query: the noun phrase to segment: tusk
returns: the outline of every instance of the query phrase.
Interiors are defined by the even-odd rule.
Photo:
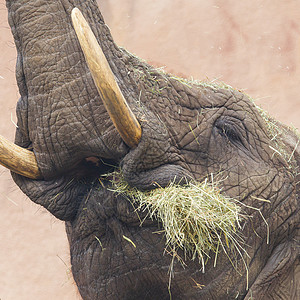
[[[34,153],[24,148],[18,146],[4,138],[5,137],[0,136],[0,164],[14,172],[23,176],[33,179],[41,179],[42,175],[38,167],[36,159]]]
[[[135,116],[128,105],[116,81],[102,50],[95,37],[89,25],[78,8],[74,8],[71,15],[74,28],[78,38],[88,66],[93,78],[94,82],[101,97],[105,107],[116,128],[124,141],[129,147],[134,148],[138,145],[141,137],[142,131],[141,127]]]

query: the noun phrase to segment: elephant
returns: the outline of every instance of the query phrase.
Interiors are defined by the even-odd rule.
[[[20,95],[17,107],[18,126],[16,130],[15,145],[1,139],[1,163],[12,170],[13,179],[23,192],[34,202],[44,207],[57,218],[65,222],[70,248],[72,273],[82,299],[182,299],[300,299],[299,230],[299,171],[300,157],[299,134],[292,129],[272,119],[259,109],[247,95],[224,84],[212,82],[189,82],[158,70],[116,45],[95,1],[62,0],[44,1],[6,0],[9,21],[18,52],[16,74]],[[132,187],[145,191],[167,186],[174,181],[183,185],[190,180],[201,182],[212,174],[222,174],[221,189],[224,194],[240,201],[241,208],[248,217],[240,229],[247,245],[247,269],[239,256],[231,263],[224,252],[220,251],[216,267],[211,259],[207,260],[204,271],[198,261],[186,257],[183,265],[175,259],[171,284],[169,270],[172,256],[165,252],[165,237],[156,233],[161,226],[159,221],[146,218],[142,225],[134,207],[126,197],[113,191],[111,179],[103,176],[120,169],[125,181]],[[91,28],[98,45],[87,54],[74,29],[80,10]],[[92,70],[98,55],[107,71],[97,78],[98,65]],[[85,32],[83,38],[90,35]]]

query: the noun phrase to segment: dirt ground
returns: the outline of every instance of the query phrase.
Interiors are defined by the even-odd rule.
[[[292,0],[245,0],[241,1],[201,0],[152,0],[100,0],[102,13],[112,32],[117,44],[158,66],[165,66],[167,71],[194,79],[216,78],[245,91],[273,116],[284,123],[300,128],[300,101],[298,85],[300,78],[300,2]],[[32,203],[20,192],[11,179],[9,172],[0,167],[0,300],[25,299],[80,299],[69,270],[68,246],[63,223],[57,220],[43,209]],[[0,108],[2,112],[0,126],[0,134],[13,141],[16,119],[14,111],[18,95],[14,72],[16,53],[7,21],[7,13],[4,0],[0,0]]]

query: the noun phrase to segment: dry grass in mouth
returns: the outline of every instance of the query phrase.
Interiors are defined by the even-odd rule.
[[[243,257],[246,252],[243,247],[243,240],[239,230],[241,219],[245,217],[241,215],[241,209],[237,201],[222,195],[216,184],[210,182],[207,179],[200,183],[196,182],[191,182],[185,185],[180,185],[173,183],[164,188],[159,188],[149,191],[141,191],[128,185],[124,180],[120,179],[120,173],[115,177],[119,180],[112,180],[113,184],[113,191],[123,195],[130,201],[134,203],[137,211],[148,212],[147,217],[157,220],[161,223],[166,239],[166,248],[169,253],[178,258],[178,248],[183,251],[185,258],[198,259],[202,266],[202,270],[204,271],[206,261],[214,254],[214,265],[216,265],[218,253],[223,250],[233,265],[234,267],[234,255],[238,254],[242,258],[247,271],[247,267]],[[183,264],[183,259],[179,259]]]

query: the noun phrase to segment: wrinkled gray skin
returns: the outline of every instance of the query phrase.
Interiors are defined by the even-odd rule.
[[[72,271],[83,299],[169,299],[168,284],[168,270],[172,257],[164,252],[165,242],[163,236],[153,233],[160,227],[156,222],[148,220],[141,226],[130,202],[106,189],[111,185],[107,179],[99,183],[98,176],[120,166],[127,181],[132,185],[142,189],[155,188],[155,182],[164,187],[170,180],[190,177],[200,181],[210,174],[222,173],[222,187],[225,194],[238,199],[244,203],[260,209],[269,225],[270,243],[266,243],[267,227],[257,210],[242,209],[251,216],[243,225],[243,232],[247,245],[249,272],[249,290],[246,289],[246,272],[240,257],[236,262],[240,275],[223,253],[219,254],[216,268],[212,266],[214,260],[208,260],[204,274],[198,261],[187,260],[185,269],[175,260],[171,289],[172,299],[250,299],[300,299],[299,288],[299,189],[297,171],[300,161],[299,146],[296,150],[297,137],[285,127],[283,138],[285,151],[291,154],[294,149],[294,161],[291,168],[282,157],[276,153],[265,123],[260,114],[246,96],[236,90],[205,86],[187,85],[167,75],[163,75],[115,45],[95,1],[55,0],[51,1],[41,0],[7,0],[9,19],[18,52],[17,77],[21,97],[17,106],[18,126],[15,143],[33,150],[45,180],[35,181],[13,174],[14,180],[31,200],[43,206],[58,218],[65,221],[70,244]],[[90,24],[106,56],[124,95],[140,122],[143,130],[142,138],[137,148],[129,149],[121,139],[108,116],[98,95],[71,25],[70,14],[74,6],[80,8]],[[99,159],[98,166],[86,161],[89,156]],[[124,239],[123,235],[131,239],[137,248]],[[205,286],[201,289],[197,288],[195,282]],[[271,203],[261,201],[256,198],[267,199]]]

